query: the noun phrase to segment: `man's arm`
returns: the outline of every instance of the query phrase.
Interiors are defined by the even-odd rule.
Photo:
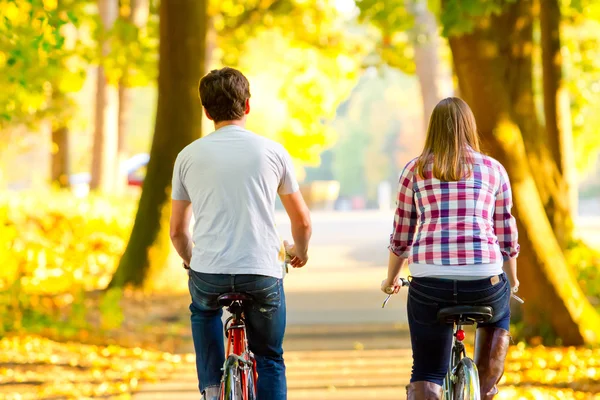
[[[312,225],[309,210],[299,190],[293,193],[287,194],[280,194],[281,201],[290,219],[292,235],[295,244],[290,248],[286,249],[293,257],[291,263],[292,267],[301,267],[305,265],[308,259],[308,246],[312,231]]]
[[[193,244],[189,230],[192,212],[191,202],[184,200],[172,200],[172,209],[170,221],[170,234],[171,240],[176,250],[187,266],[189,266],[191,261]]]

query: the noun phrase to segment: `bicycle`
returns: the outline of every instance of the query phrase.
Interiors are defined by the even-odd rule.
[[[223,367],[223,375],[221,381],[219,396],[219,400],[257,400],[256,385],[258,377],[254,356],[250,350],[249,350],[243,313],[244,307],[248,305],[253,299],[248,295],[243,293],[227,293],[218,297],[219,304],[224,307],[232,314],[226,321],[225,326],[225,334],[227,339],[226,356],[226,360]]]
[[[446,377],[443,383],[443,400],[480,400],[480,387],[478,371],[474,360],[467,356],[465,346],[463,342],[466,336],[464,330],[462,329],[464,325],[472,325],[476,323],[484,323],[489,321],[493,316],[493,311],[491,307],[487,306],[453,306],[440,309],[437,314],[438,320],[453,325],[453,341],[449,366]],[[401,286],[410,286],[410,281],[400,278]],[[388,292],[388,296],[383,303],[382,307],[383,309],[393,294]],[[524,301],[512,293],[511,296],[521,303]]]
[[[231,292],[220,295],[217,299],[219,305],[224,306],[231,315],[225,322],[225,334],[227,341],[225,359],[218,400],[257,400],[256,385],[258,377],[254,355],[249,349],[243,311],[252,301],[252,297],[244,293]],[[286,252],[284,266],[286,273],[288,273],[288,263],[292,257]]]

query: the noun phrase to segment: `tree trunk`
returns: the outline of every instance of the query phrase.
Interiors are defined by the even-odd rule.
[[[126,160],[128,155],[126,142],[127,132],[129,128],[129,122],[131,117],[132,101],[132,90],[127,85],[127,73],[125,72],[119,82],[118,93],[118,100],[119,104],[118,115],[118,132],[117,155],[119,169],[117,172],[117,180],[115,183],[116,192],[123,193],[127,186],[127,172],[120,170]]]
[[[52,130],[51,171],[51,182],[61,188],[65,188],[69,187],[69,177],[70,173],[69,164],[69,131],[65,124]]]
[[[510,35],[503,45],[501,52],[509,57],[511,61],[507,67],[507,77],[510,89],[511,108],[516,122],[520,128],[527,151],[527,155],[530,166],[536,172],[533,176],[545,209],[555,232],[559,245],[564,249],[570,236],[569,219],[562,218],[563,224],[554,224],[555,215],[565,215],[568,211],[570,205],[565,202],[564,180],[550,151],[549,136],[540,122],[534,96],[533,65],[533,29],[535,16],[530,0],[519,3],[521,8],[512,10],[519,13],[519,18],[514,20],[515,25],[511,28]]]
[[[119,168],[116,186],[119,191],[123,191],[127,185],[127,175],[120,170],[120,168],[128,156],[128,152],[126,144],[126,138],[130,123],[132,106],[132,89],[129,80],[129,71],[125,69],[119,83],[118,140],[118,145],[117,147]],[[138,28],[143,28],[147,23],[149,15],[149,0],[131,0],[130,7],[130,13],[128,17],[129,21]]]
[[[557,168],[557,193],[561,194],[559,202],[555,202],[548,212],[551,223],[562,247],[565,248],[571,235],[572,229],[572,220],[576,213],[577,197],[576,175],[575,168],[569,97],[562,71],[563,63],[561,52],[560,21],[562,17],[558,0],[541,0],[540,15],[544,100],[544,109],[547,143],[553,161]]]
[[[148,283],[159,269],[164,267],[170,247],[168,231],[168,221],[170,201],[169,196],[173,165],[177,155],[186,145],[201,136],[202,108],[198,100],[197,85],[205,66],[206,24],[207,0],[174,0],[160,2],[160,44],[158,90],[158,104],[155,128],[150,157],[139,206],[129,243],[110,284],[111,287],[128,285],[141,286]]]
[[[526,0],[520,4],[520,9],[515,8],[511,11],[519,14],[518,18],[512,17],[514,24],[507,33],[509,35],[502,45],[502,54],[506,54],[511,61],[507,66],[507,79],[510,97],[511,107],[515,121],[520,129],[527,152],[528,161],[531,169],[536,172],[533,176],[546,213],[550,217],[555,204],[561,204],[562,195],[557,183],[559,176],[557,167],[548,151],[547,136],[540,122],[534,96],[533,59],[533,27],[536,16],[533,11],[531,0]]]
[[[102,63],[98,68],[97,75],[97,84],[95,114],[95,126],[93,147],[90,189],[107,193],[113,190],[117,172],[118,120],[118,94],[116,88],[108,83]],[[103,36],[107,36],[105,32],[111,29],[118,15],[118,0],[98,0],[99,11],[102,22]],[[109,53],[109,45],[104,37],[101,41],[102,58]]]
[[[415,53],[416,74],[420,84],[423,106],[424,130],[427,129],[431,113],[439,101],[445,97],[444,90],[444,80],[452,79],[443,72],[443,65],[440,59],[439,51],[440,43],[438,28],[435,16],[428,10],[426,1],[418,0],[408,0],[408,6],[415,19],[415,27],[412,33],[413,37],[412,41]]]
[[[523,306],[523,317],[530,335],[543,334],[549,330],[555,333],[566,346],[600,342],[600,318],[588,301],[570,272],[548,219],[529,165],[522,134],[514,114],[511,94],[515,89],[511,80],[509,70],[514,61],[507,49],[513,49],[516,28],[522,23],[523,14],[532,4],[528,1],[522,1],[505,7],[502,14],[478,21],[478,27],[471,33],[449,39],[462,96],[472,107],[485,148],[505,166],[511,179],[516,216],[520,235],[521,253],[519,258],[521,291],[526,300]]]

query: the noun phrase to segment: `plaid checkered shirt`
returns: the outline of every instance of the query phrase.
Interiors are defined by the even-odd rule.
[[[424,169],[425,179],[418,175],[416,165],[417,159],[410,161],[402,171],[399,181],[397,205],[389,249],[395,254],[408,260],[410,264],[450,265],[454,266],[498,263],[516,257],[519,251],[518,236],[515,220],[511,213],[512,197],[509,179],[504,167],[497,161],[471,149],[472,169],[469,177],[455,182],[445,182],[434,178],[432,173],[433,163],[429,162]]]

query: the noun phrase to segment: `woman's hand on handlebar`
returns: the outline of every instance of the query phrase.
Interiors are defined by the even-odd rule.
[[[402,287],[402,283],[399,278],[400,277],[396,277],[391,281],[387,278],[382,281],[381,286],[381,290],[385,293],[389,295],[398,293]]]

